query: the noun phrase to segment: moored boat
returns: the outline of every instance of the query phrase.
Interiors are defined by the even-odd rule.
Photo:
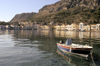
[[[82,55],[86,55],[90,54],[90,50],[91,51],[93,47],[92,46],[84,45],[77,44],[73,44],[71,39],[66,39],[68,40],[64,43],[59,42],[61,43],[57,43],[57,47],[61,50],[65,52],[74,53],[75,54]]]

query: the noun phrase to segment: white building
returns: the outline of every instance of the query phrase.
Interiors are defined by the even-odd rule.
[[[97,30],[100,30],[100,24],[97,24],[96,27]]]

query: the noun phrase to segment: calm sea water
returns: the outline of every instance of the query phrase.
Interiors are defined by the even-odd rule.
[[[100,32],[91,32],[91,38],[90,36],[90,32],[81,32],[65,31],[55,31],[43,30],[39,31],[35,30],[11,30],[1,31],[0,29],[0,66],[100,66]],[[56,43],[60,41],[60,40],[64,40],[64,42],[67,38],[71,38],[73,42],[73,43],[80,44],[89,44],[93,46],[93,48],[92,53],[93,53],[90,57],[91,60],[87,60],[77,56],[71,55],[65,55],[63,52],[62,55],[58,53],[57,52],[57,47]]]

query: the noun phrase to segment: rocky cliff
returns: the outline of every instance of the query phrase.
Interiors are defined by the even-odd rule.
[[[24,20],[35,22],[33,21],[42,22],[48,22],[52,21],[59,22],[68,22],[66,23],[71,22],[69,23],[76,22],[81,22],[79,21],[83,22],[81,21],[86,22],[88,22],[92,20],[93,21],[99,21],[99,19],[98,19],[100,16],[98,16],[99,14],[100,0],[61,0],[55,3],[50,5],[46,5],[38,11],[40,12],[36,14],[37,13],[25,13],[16,15],[11,21],[13,22],[16,21],[20,21],[18,22],[22,21],[26,21]]]
[[[65,10],[75,7],[86,7],[92,9],[96,8],[99,4],[100,6],[100,0],[61,0],[61,1],[54,3],[56,4],[48,5],[44,6],[43,8],[39,10],[39,12],[43,12],[48,13],[57,12],[58,11]]]

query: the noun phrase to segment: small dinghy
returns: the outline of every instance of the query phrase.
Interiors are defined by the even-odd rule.
[[[73,53],[78,55],[82,55],[82,56],[86,55],[86,56],[90,54],[90,50],[91,51],[93,47],[92,46],[84,45],[77,44],[73,44],[71,39],[66,39],[68,40],[64,43],[63,44],[60,40],[60,43],[57,43],[57,47],[61,50],[65,52]]]

